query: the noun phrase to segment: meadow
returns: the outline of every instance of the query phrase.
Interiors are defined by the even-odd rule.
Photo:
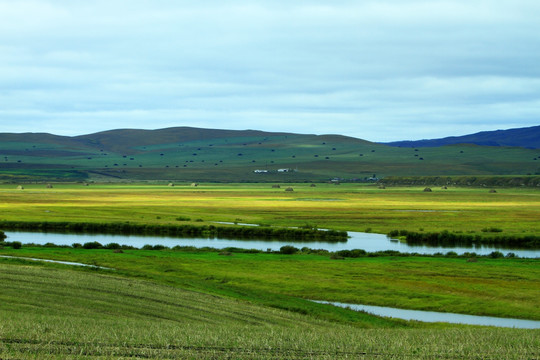
[[[21,221],[123,222],[146,224],[180,224],[215,225],[215,221],[246,223],[277,226],[316,227],[347,231],[362,231],[386,234],[393,230],[405,230],[417,232],[434,232],[446,230],[451,232],[471,234],[484,234],[486,229],[494,227],[501,230],[500,235],[540,235],[540,191],[534,188],[498,188],[496,193],[489,193],[489,189],[464,187],[433,188],[431,192],[423,192],[424,186],[399,186],[380,189],[374,185],[317,183],[314,188],[308,183],[284,184],[279,188],[273,188],[271,184],[204,184],[194,187],[187,183],[177,183],[169,187],[167,182],[150,184],[93,184],[86,186],[79,184],[55,184],[51,190],[43,184],[28,184],[20,191],[15,184],[0,184],[0,220]],[[288,187],[292,187],[294,191],[284,191]]]
[[[539,330],[501,329],[398,321],[313,303],[311,299],[539,320],[540,267],[537,259],[478,259],[412,256],[406,257],[390,256],[337,259],[312,253],[284,254],[245,253],[193,250],[122,250],[22,246],[19,250],[5,245],[0,254],[71,261],[107,267],[115,270],[98,270],[2,258],[0,264],[3,288],[0,299],[0,358],[178,358],[381,358],[385,359],[436,358],[507,359],[538,358],[540,345]],[[0,185],[0,220],[21,221],[127,222],[141,224],[213,224],[217,221],[260,224],[271,226],[299,226],[385,233],[395,229],[482,234],[486,228],[497,227],[503,235],[539,235],[540,192],[529,188],[502,188],[491,194],[484,188],[453,187],[424,192],[422,187],[388,187],[384,190],[372,185],[348,184],[287,184],[275,189],[269,184],[177,184],[160,183],[128,184],[54,184],[51,189],[42,184],[27,184],[22,191],[12,184]],[[295,191],[285,192],[290,185]]]
[[[70,269],[60,265],[40,265],[4,259],[0,261],[3,290],[1,294],[0,357],[10,359],[121,359],[136,358],[159,359],[187,358],[208,359],[323,359],[350,358],[411,359],[451,359],[458,358],[481,359],[512,359],[535,358],[538,354],[539,342],[538,331],[473,327],[430,327],[382,323],[374,328],[363,328],[351,322],[332,321],[236,299],[187,290],[178,287],[138,278],[129,278],[103,271]],[[368,317],[355,312],[352,316]]]

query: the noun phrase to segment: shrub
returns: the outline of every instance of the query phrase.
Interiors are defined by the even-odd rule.
[[[480,230],[483,232],[491,232],[495,233],[502,232],[503,230],[499,228],[491,227],[487,228],[484,228]]]
[[[105,246],[106,249],[119,249],[122,247],[117,243],[110,243]]]
[[[299,249],[293,246],[289,245],[285,245],[280,248],[280,253],[283,254],[293,254],[299,251]]]
[[[83,248],[86,249],[99,249],[103,248],[102,244],[96,241],[92,242],[88,242],[83,244]]]
[[[491,258],[503,258],[504,256],[504,254],[498,251],[494,251],[488,255]]]
[[[12,248],[15,249],[20,249],[22,247],[22,243],[18,241],[13,241],[11,244]]]

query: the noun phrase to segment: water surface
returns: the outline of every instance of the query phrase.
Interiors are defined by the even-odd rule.
[[[314,302],[336,306],[345,308],[349,308],[356,311],[364,311],[379,316],[409,320],[413,320],[425,322],[442,322],[458,324],[475,325],[503,327],[529,329],[540,329],[540,321],[482,316],[468,315],[452,313],[447,313],[428,311],[412,310],[400,309],[396,308],[344,303],[337,302],[315,301]]]
[[[361,249],[372,252],[391,250],[407,253],[432,254],[453,251],[459,254],[467,252],[474,252],[479,255],[486,255],[498,250],[504,254],[511,252],[520,257],[540,258],[540,250],[507,249],[495,246],[482,245],[470,247],[435,247],[420,245],[411,245],[390,239],[385,235],[372,233],[348,232],[350,238],[345,242],[324,242],[302,241],[295,242],[280,240],[255,240],[208,238],[177,238],[153,236],[86,234],[69,234],[22,232],[11,232],[7,231],[8,241],[19,241],[24,244],[33,243],[43,245],[47,243],[52,243],[58,245],[71,245],[75,243],[98,242],[104,245],[111,243],[116,243],[140,248],[147,244],[154,245],[159,244],[170,247],[179,246],[210,247],[221,249],[228,247],[235,247],[239,248],[276,251],[285,245],[292,245],[298,248],[307,247],[314,249],[322,249],[330,251]]]

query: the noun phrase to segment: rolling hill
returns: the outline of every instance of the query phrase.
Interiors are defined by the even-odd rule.
[[[483,146],[497,146],[520,147],[535,149],[540,149],[540,125],[531,127],[504,130],[488,131],[462,136],[452,137],[447,137],[439,139],[434,139],[414,141],[401,141],[386,143],[388,145],[402,147],[434,147],[459,144],[471,144]]]
[[[376,177],[395,176],[472,175],[513,175],[540,174],[540,153],[538,149],[498,146],[483,146],[466,144],[416,148],[390,146],[339,135],[317,135],[267,132],[252,130],[241,131],[177,127],[155,130],[120,129],[73,137],[61,136],[40,133],[0,134],[0,181],[36,180],[41,181],[66,180],[149,180],[234,182],[243,181],[327,181],[334,178],[353,180],[364,180]]]

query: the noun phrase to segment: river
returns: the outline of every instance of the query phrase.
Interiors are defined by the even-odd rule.
[[[181,246],[208,247],[219,248],[234,247],[248,249],[268,250],[275,251],[286,245],[292,245],[298,248],[307,247],[314,249],[323,249],[331,251],[362,249],[368,252],[391,250],[407,253],[432,254],[453,251],[459,254],[474,252],[479,255],[487,255],[494,251],[499,251],[506,255],[511,252],[520,257],[535,258],[540,258],[540,250],[508,249],[496,246],[450,247],[411,245],[391,239],[381,234],[354,232],[348,232],[350,238],[345,242],[296,242],[277,240],[252,240],[205,238],[178,238],[147,236],[134,236],[91,234],[64,234],[52,233],[18,232],[7,231],[8,241],[18,241],[24,244],[33,243],[43,245],[47,243],[52,243],[58,245],[71,245],[75,243],[98,242],[104,245],[111,243],[116,243],[140,248],[147,244],[153,245],[160,244],[168,247]]]
[[[540,329],[540,321],[507,318],[503,318],[484,316],[468,315],[453,313],[448,313],[428,311],[400,309],[396,308],[375,306],[322,301],[313,301],[319,303],[332,305],[345,308],[349,308],[356,311],[362,311],[379,316],[409,320],[413,320],[425,322],[442,322],[460,324],[490,326],[529,329]]]

